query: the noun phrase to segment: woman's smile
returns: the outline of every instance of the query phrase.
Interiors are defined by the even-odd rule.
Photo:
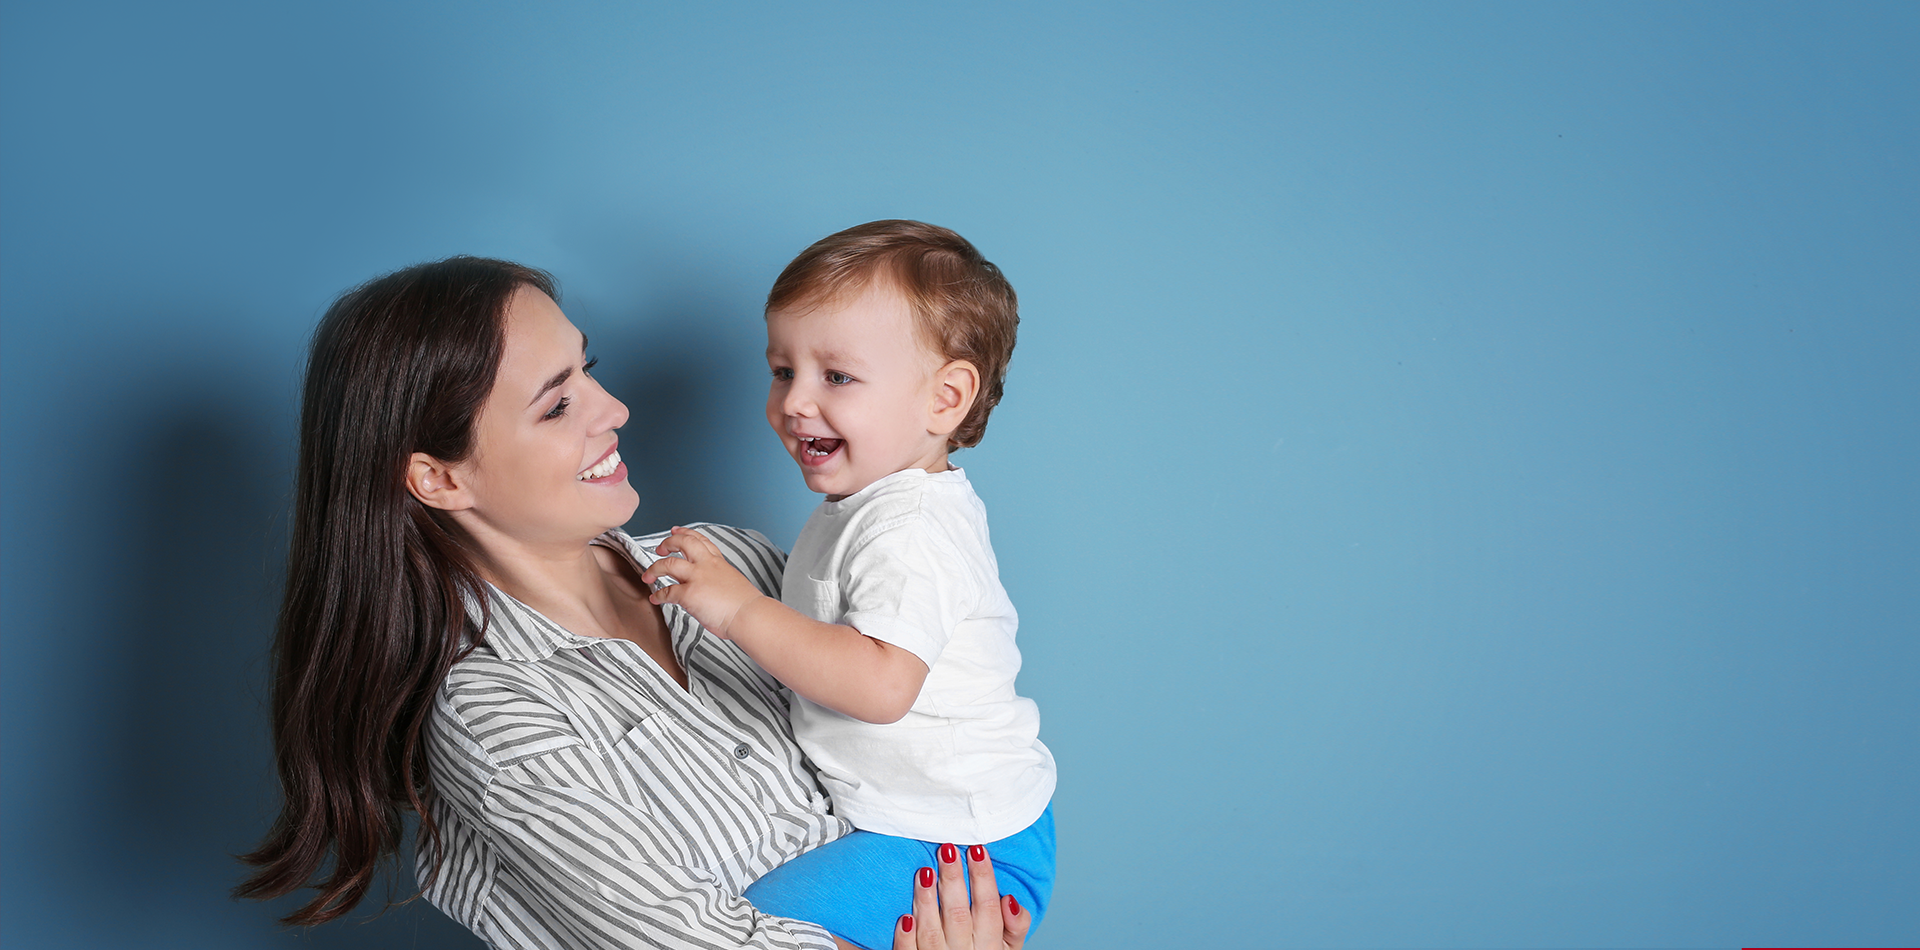
[[[577,476],[577,480],[596,483],[624,480],[628,473],[617,450],[617,440],[597,462]]]
[[[494,388],[476,424],[477,445],[473,458],[463,465],[472,488],[472,513],[509,538],[549,536],[579,544],[628,519],[638,504],[638,496],[627,482],[628,468],[621,458],[616,430],[629,419],[626,406],[605,391],[591,375],[593,361],[586,358],[584,337],[549,297],[537,290],[525,287],[512,297],[505,318],[505,345]]]

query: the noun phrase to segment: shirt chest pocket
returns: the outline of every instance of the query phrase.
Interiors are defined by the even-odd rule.
[[[756,847],[771,830],[765,810],[751,790],[751,783],[739,774],[738,753],[743,746],[753,755],[751,747],[742,741],[726,748],[690,732],[675,716],[663,711],[646,718],[609,747],[606,758],[627,788],[631,801],[645,810],[655,824],[654,846],[672,851],[672,864],[729,871],[737,856]]]
[[[828,623],[839,623],[845,618],[847,611],[840,586],[836,581],[819,579],[808,576],[798,577],[784,589],[782,599],[785,604],[816,620]]]

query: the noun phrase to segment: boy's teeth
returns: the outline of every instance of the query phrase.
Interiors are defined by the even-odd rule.
[[[579,480],[588,480],[606,477],[612,474],[617,468],[622,460],[617,450],[608,455],[605,459],[579,476]]]

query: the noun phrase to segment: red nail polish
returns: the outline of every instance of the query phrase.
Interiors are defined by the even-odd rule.
[[[934,879],[934,873],[932,868],[922,867],[918,872],[918,879],[920,887],[932,887]]]
[[[939,849],[939,857],[942,863],[954,863],[958,858],[958,852],[954,845],[950,844],[942,844]]]
[[[1007,898],[1010,911],[1014,916],[1018,916],[1020,912],[1020,907],[1015,897],[1009,894]]]
[[[974,845],[969,847],[969,856],[971,861],[978,862],[982,862],[986,860],[986,853],[984,848],[979,845]]]
[[[912,932],[914,920],[911,915],[903,915],[899,921],[899,926],[902,932],[907,933]]]

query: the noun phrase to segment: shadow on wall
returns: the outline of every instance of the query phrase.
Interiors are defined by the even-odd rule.
[[[690,301],[667,308],[671,315],[628,322],[600,321],[590,348],[608,358],[596,374],[605,387],[628,406],[631,418],[620,431],[621,451],[640,501],[627,527],[638,534],[699,520],[720,520],[721,513],[740,509],[739,476],[726,465],[728,437],[764,434],[730,408],[739,402],[741,380],[758,381],[725,361],[726,341],[712,329],[731,317]]]
[[[129,885],[131,903],[154,903],[139,917],[158,922],[197,904],[256,933],[299,904],[291,897],[265,906],[247,903],[208,907],[243,877],[246,869],[231,856],[255,846],[277,811],[266,702],[270,647],[286,538],[285,513],[292,493],[291,451],[273,452],[291,441],[266,417],[237,410],[234,394],[155,388],[168,394],[165,405],[136,425],[129,443],[144,464],[122,527],[150,557],[121,584],[105,585],[119,600],[105,614],[117,620],[105,634],[121,660],[122,689],[103,694],[120,697],[117,734],[103,738],[110,754],[102,756],[112,804],[95,840],[117,842],[114,876]],[[364,924],[345,922],[307,931],[281,931],[307,946],[473,948],[480,942],[424,902],[414,902]],[[413,893],[412,875],[402,871],[392,885],[397,897]],[[205,921],[176,928],[180,934],[203,931]],[[354,915],[365,916],[379,905],[371,901]],[[173,380],[209,378],[182,373]]]

